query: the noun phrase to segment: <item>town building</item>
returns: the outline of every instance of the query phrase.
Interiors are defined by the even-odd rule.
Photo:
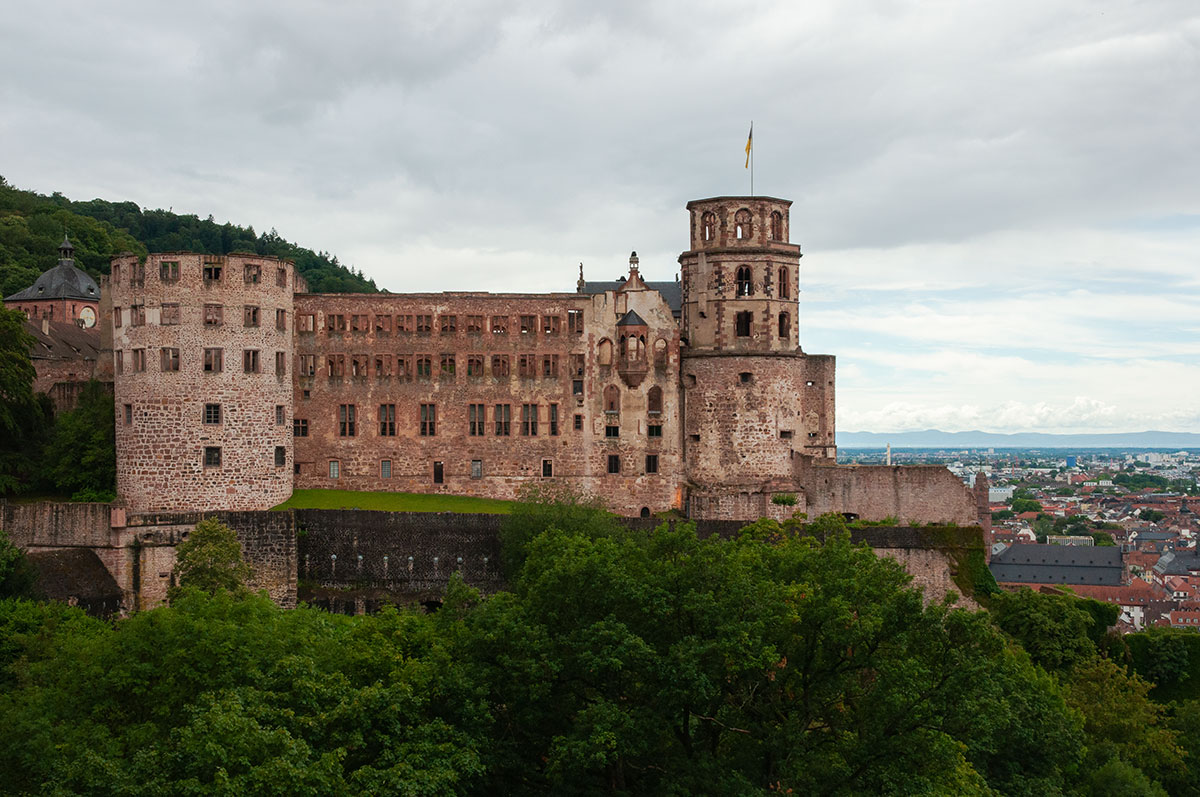
[[[59,248],[59,258],[57,264],[40,275],[30,287],[4,298],[4,304],[7,309],[24,312],[29,320],[67,321],[86,329],[94,328],[97,322],[100,293],[99,286],[88,274],[75,266],[74,249],[66,235]]]
[[[101,308],[106,354],[115,381],[119,499],[133,512],[264,509],[279,504],[297,487],[432,492],[513,499],[524,485],[555,481],[598,496],[619,514],[647,516],[675,508],[695,518],[740,519],[833,511],[864,519],[971,524],[987,520],[987,478],[978,479],[974,493],[942,466],[840,466],[836,463],[833,356],[804,353],[798,342],[800,245],[790,242],[790,201],[767,197],[717,197],[688,203],[689,246],[679,257],[679,282],[645,282],[635,252],[625,279],[605,284],[579,280],[573,293],[310,294],[291,263],[260,255],[169,253],[115,257]]]

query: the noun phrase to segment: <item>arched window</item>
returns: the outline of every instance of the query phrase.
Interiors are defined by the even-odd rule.
[[[782,214],[778,211],[772,211],[770,218],[770,223],[771,239],[777,241],[783,240],[783,219]]]
[[[661,365],[665,365],[667,360],[667,352],[668,348],[667,343],[664,339],[660,338],[654,342],[654,359],[656,364]]]
[[[737,291],[737,296],[751,296],[753,293],[753,284],[752,271],[749,266],[739,266],[736,273]]]
[[[620,406],[620,392],[618,387],[614,385],[610,385],[604,389],[604,412],[611,414],[619,414]]]
[[[785,299],[790,298],[790,288],[789,269],[785,266],[779,268],[778,275],[778,293],[779,297]]]
[[[613,345],[611,341],[606,338],[601,340],[598,346],[598,364],[602,366],[611,366],[613,355]]]
[[[701,217],[701,225],[702,241],[709,242],[715,240],[716,234],[717,219],[715,214],[711,212],[704,212]]]
[[[663,393],[661,387],[655,386],[649,389],[647,396],[649,414],[661,414],[663,406]]]
[[[735,237],[739,240],[745,240],[751,238],[752,228],[752,217],[750,211],[744,208],[736,212],[735,217]]]
[[[790,315],[786,312],[781,312],[778,317],[778,335],[781,340],[786,340],[790,339]]]

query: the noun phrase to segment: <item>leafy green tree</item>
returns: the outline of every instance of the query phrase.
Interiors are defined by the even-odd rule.
[[[1026,512],[1041,512],[1043,508],[1041,503],[1031,498],[1014,498],[1010,506],[1013,512],[1019,514]]]
[[[74,494],[74,500],[111,500],[115,495],[116,468],[114,398],[102,384],[94,380],[83,387],[75,410],[58,415],[43,457],[43,465],[46,478],[60,492]]]
[[[533,484],[521,488],[519,501],[505,518],[500,531],[502,562],[506,573],[513,579],[523,565],[531,541],[547,529],[570,530],[574,533],[593,536],[608,536],[620,530],[618,518],[608,511],[597,497],[578,492],[567,486],[556,484],[539,485]]]
[[[1010,509],[1006,509],[1004,510],[999,510],[991,513],[992,520],[995,522],[1011,519],[1017,514]]]
[[[6,531],[0,527],[0,599],[28,597],[33,597],[35,579],[33,569],[23,551],[11,542]]]
[[[1016,640],[1036,664],[1053,673],[1063,673],[1096,655],[1097,649],[1091,635],[1096,624],[1095,618],[1083,608],[1083,601],[1068,596],[1043,594],[1026,588],[1013,592],[1004,592],[993,596],[991,610],[993,619],[1000,629]],[[1101,635],[1107,630],[1106,626],[1098,631]]]
[[[15,493],[30,486],[36,474],[36,462],[49,419],[48,402],[35,396],[32,387],[35,375],[29,352],[34,340],[24,327],[25,317],[23,313],[0,308],[0,495]]]
[[[1164,519],[1167,516],[1162,511],[1154,509],[1142,509],[1139,513],[1140,518],[1149,522],[1156,523]]]
[[[241,545],[233,529],[214,518],[206,518],[198,523],[187,539],[178,546],[174,573],[178,586],[172,596],[172,601],[179,595],[181,590],[194,589],[209,593],[223,591],[243,593],[252,572],[250,567],[243,559]]]

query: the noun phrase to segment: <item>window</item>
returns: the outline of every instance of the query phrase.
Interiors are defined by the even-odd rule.
[[[286,310],[280,308],[275,310],[275,328],[279,331],[287,331],[287,314]]]
[[[130,327],[144,326],[146,322],[145,309],[144,305],[138,304],[130,306]]]
[[[553,477],[553,464],[551,459],[542,459],[542,478],[549,478]]]
[[[444,482],[444,469],[442,461],[435,461],[433,464],[433,483],[440,484]]]
[[[662,424],[649,424],[647,427],[647,437],[652,438],[662,438]]]
[[[457,319],[456,315],[444,315],[440,317],[440,330],[442,335],[452,335],[456,334],[457,328]]]
[[[126,403],[124,406],[124,421],[126,425],[131,425],[133,419],[132,404]]]
[[[583,414],[574,414],[573,427],[575,431],[582,431],[583,427]]]
[[[424,314],[418,314],[416,317],[416,333],[423,335],[427,335],[431,334],[432,328],[432,315]]]
[[[354,378],[366,378],[369,374],[369,359],[368,355],[364,353],[351,355],[351,376]]]
[[[426,355],[421,355],[416,358],[416,375],[418,379],[429,380],[432,375],[432,361],[430,356]]]
[[[277,376],[282,376],[286,375],[286,353],[282,351],[277,351],[275,354],[275,372]]]
[[[368,329],[368,316],[364,314],[355,314],[350,316],[350,331],[353,333],[366,333]]]
[[[277,426],[281,426],[285,424],[285,409],[284,405],[275,405],[275,423]]]
[[[610,385],[604,389],[604,411],[611,416],[615,416],[619,415],[620,405],[620,390],[614,385]]]
[[[534,379],[537,374],[536,367],[536,356],[532,354],[522,354],[518,356],[518,374],[520,378]]]
[[[221,423],[222,417],[221,404],[217,403],[207,403],[204,405],[203,424],[216,425]]]
[[[326,328],[328,333],[342,333],[346,331],[346,320],[344,314],[326,314]]]
[[[559,416],[557,404],[549,404],[549,434],[552,436],[558,436],[559,432],[559,427],[558,422]]]
[[[786,312],[781,312],[778,317],[778,335],[781,340],[788,340],[790,337],[790,315]]]
[[[327,374],[330,379],[339,379],[345,376],[345,355],[341,354],[331,354],[327,356]]]
[[[577,309],[567,310],[568,328],[569,334],[576,335],[581,335],[583,332],[583,311]]]
[[[160,281],[166,283],[171,283],[178,282],[179,278],[179,261],[162,261],[160,264]]]
[[[379,432],[380,436],[396,436],[396,404],[381,404],[379,407]]]
[[[609,339],[605,338],[600,341],[598,345],[598,353],[597,357],[598,365],[604,367],[611,366],[613,355],[613,344]]]
[[[221,447],[204,447],[204,467],[209,468],[217,468],[221,466]]]
[[[492,376],[497,378],[510,376],[510,359],[508,355],[493,355],[491,364],[492,368]]]
[[[384,459],[380,461],[380,478],[385,479],[390,479],[392,476],[392,462],[388,459]]]
[[[165,347],[161,349],[161,356],[160,367],[162,372],[176,372],[180,371],[180,350],[177,348]]]
[[[122,308],[119,306],[114,306],[113,311],[113,320],[114,328],[120,328],[122,325]]]
[[[115,372],[118,376],[124,373],[124,363],[123,350],[115,350],[114,355]]]
[[[132,350],[132,356],[133,372],[138,373],[146,371],[146,352],[144,348],[138,348]]]
[[[482,355],[469,355],[467,359],[467,377],[479,377],[483,376],[484,370],[484,359]]]
[[[466,318],[466,330],[468,335],[478,335],[482,334],[484,321],[483,315],[468,315]]]
[[[542,360],[542,377],[548,379],[557,379],[559,370],[559,355],[556,354],[552,355],[543,355]]]
[[[203,351],[203,371],[210,373],[219,373],[223,371],[223,349],[219,348],[205,348]]]
[[[111,269],[111,281],[114,285],[119,284],[120,278],[120,265],[113,265]]]
[[[521,432],[522,436],[536,436],[538,432],[538,405],[534,404],[524,403],[521,409]]]
[[[778,241],[783,241],[783,215],[778,211],[773,211],[770,215],[770,234],[771,240]]]
[[[390,335],[392,327],[392,317],[389,315],[383,315],[375,314],[374,328],[376,336],[385,335]]]
[[[779,435],[780,439],[793,439],[793,430],[780,430]]]
[[[398,380],[405,381],[411,381],[413,374],[413,367],[410,359],[402,355],[397,355],[395,365],[396,366],[395,375]]]
[[[736,274],[737,296],[741,297],[753,295],[753,280],[752,271],[749,266],[740,266],[737,270]]]
[[[494,411],[495,436],[510,436],[511,430],[510,426],[511,422],[511,405],[507,404],[496,404]]]
[[[293,433],[294,437],[307,437],[309,433],[309,425],[307,419],[295,418],[293,420]]]
[[[243,351],[243,367],[245,373],[259,373],[260,369],[259,354],[259,350],[247,349]]]
[[[572,394],[578,396],[582,396],[584,391],[583,390],[583,379],[576,379],[572,381]]]
[[[610,424],[605,426],[605,438],[619,438],[619,425],[614,424]]]
[[[648,413],[654,415],[658,415],[662,413],[663,403],[663,393],[661,387],[655,386],[648,391],[647,397]]]
[[[735,228],[735,237],[739,240],[746,240],[751,237],[752,229],[752,216],[748,209],[743,208],[737,211],[734,218]]]
[[[787,267],[780,267],[778,271],[778,297],[786,299],[790,297],[790,290],[789,271]]]
[[[261,266],[257,265],[244,265],[244,284],[258,284],[261,279]]]
[[[329,478],[334,479],[338,479],[340,476],[340,462],[337,460],[330,460],[328,467]]]
[[[711,243],[715,238],[717,223],[717,219],[715,214],[711,212],[704,212],[701,217],[701,236],[703,241]]]
[[[283,446],[275,446],[274,451],[274,461],[275,467],[284,467],[286,464],[286,448]]]
[[[204,263],[202,271],[203,279],[206,284],[216,283],[221,281],[223,273],[223,268],[221,264],[216,262]]]
[[[276,283],[277,287],[286,288],[287,286],[287,271],[285,267],[277,267]]]
[[[391,364],[392,360],[391,355],[383,354],[374,356],[374,373],[377,378],[383,378],[390,377],[391,373]]]
[[[455,377],[456,371],[456,360],[454,354],[442,354],[440,357],[440,374],[442,378],[447,378],[451,379]]]
[[[654,474],[658,473],[658,454],[648,454],[645,458],[645,472],[648,474]]]
[[[469,425],[468,432],[469,436],[483,436],[486,422],[485,413],[485,405],[481,404],[469,404]]]
[[[556,315],[554,316],[544,316],[542,320],[543,322],[543,331],[546,336],[557,336],[561,334],[561,317]]]
[[[752,383],[753,379],[753,374],[750,372],[739,372],[739,382],[742,384],[747,384]]]
[[[492,334],[497,335],[507,335],[509,318],[506,316],[493,316],[491,320]]]
[[[521,334],[530,334],[536,331],[537,317],[533,315],[519,315],[519,326]]]
[[[177,303],[162,303],[160,310],[160,323],[163,325],[178,325],[180,322],[180,305]]]
[[[297,316],[297,331],[299,332],[310,333],[315,331],[315,314],[301,314]]]
[[[130,281],[130,287],[137,288],[144,288],[145,274],[145,265],[142,263],[134,263],[131,268]]]
[[[310,377],[315,376],[316,364],[316,355],[308,354],[298,355],[298,375],[304,377]]]
[[[740,311],[735,314],[735,333],[737,337],[749,337],[751,333],[752,312],[748,311]]]
[[[219,304],[204,304],[204,326],[220,326],[223,322],[223,306]]]
[[[397,333],[410,334],[414,331],[414,317],[410,314],[396,315],[396,329]]]
[[[472,460],[471,463],[470,479],[482,479],[482,469],[483,465],[482,460]]]
[[[356,405],[350,404],[340,404],[338,412],[338,428],[340,437],[352,437],[356,436]]]
[[[607,472],[610,474],[620,474],[620,456],[616,454],[610,454],[607,458]]]
[[[436,405],[432,404],[420,404],[420,425],[419,432],[421,436],[436,436]]]

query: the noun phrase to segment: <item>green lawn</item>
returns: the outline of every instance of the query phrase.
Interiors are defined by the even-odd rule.
[[[440,512],[505,514],[510,513],[513,501],[438,494],[422,494],[391,492],[367,492],[321,489],[294,490],[291,498],[273,509],[356,509],[404,512]]]

